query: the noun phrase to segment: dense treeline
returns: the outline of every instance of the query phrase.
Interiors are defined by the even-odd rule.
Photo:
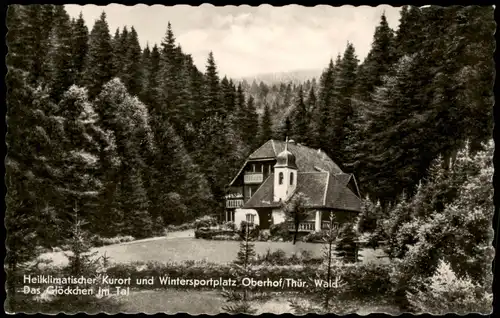
[[[20,254],[11,256],[16,264],[20,255],[30,255],[22,250],[39,245],[50,247],[62,243],[66,234],[61,231],[69,220],[68,213],[76,207],[87,222],[87,230],[102,236],[125,235],[144,237],[151,235],[158,226],[184,222],[205,214],[215,214],[221,210],[226,185],[250,150],[257,145],[258,119],[252,98],[246,98],[241,87],[226,78],[220,79],[213,55],[208,56],[206,71],[202,73],[194,65],[191,56],[184,53],[176,42],[170,23],[161,44],[141,49],[136,29],[125,27],[111,35],[104,12],[89,32],[81,15],[76,19],[70,18],[63,6],[45,5],[12,6],[8,10],[9,43],[7,87],[8,127],[7,143],[10,151],[6,162],[7,174],[10,251],[19,250]]]
[[[267,139],[291,137],[298,142],[322,149],[347,171],[356,174],[364,194],[386,206],[395,203],[403,192],[411,195],[435,158],[443,156],[443,165],[449,165],[458,149],[470,140],[472,152],[478,150],[481,142],[490,138],[491,122],[494,33],[493,9],[488,7],[403,7],[399,30],[392,31],[383,15],[367,58],[360,64],[353,45],[349,43],[343,53],[329,62],[321,77],[301,84],[283,83],[276,85],[237,83],[218,74],[215,58],[210,52],[204,72],[195,67],[191,56],[183,52],[169,24],[161,43],[141,49],[137,32],[133,27],[117,29],[112,36],[104,12],[89,31],[82,16],[72,20],[61,5],[12,5],[7,14],[9,52],[7,57],[8,157],[6,161],[8,245],[12,264],[17,264],[35,245],[55,246],[63,239],[67,212],[77,206],[92,232],[105,236],[121,234],[144,237],[152,234],[158,226],[185,222],[198,216],[221,212],[227,184],[252,150]]]
[[[395,204],[402,193],[412,196],[421,179],[426,176],[432,160],[442,156],[445,169],[455,160],[457,151],[469,140],[472,153],[481,149],[481,144],[492,137],[492,119],[494,62],[492,58],[495,26],[492,7],[463,6],[417,8],[406,6],[402,8],[399,30],[391,30],[384,15],[374,33],[371,50],[360,65],[353,45],[349,43],[343,54],[330,61],[318,82],[309,81],[301,85],[283,84],[270,86],[254,83],[249,86],[248,93],[256,98],[260,112],[278,114],[273,120],[275,136],[291,135],[295,141],[322,149],[347,172],[353,172],[359,180],[362,193],[386,207]]]

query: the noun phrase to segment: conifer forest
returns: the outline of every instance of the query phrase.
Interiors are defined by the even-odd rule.
[[[12,276],[44,251],[75,243],[75,230],[105,238],[129,236],[139,240],[156,236],[165,229],[224,213],[228,185],[251,153],[268,140],[291,140],[325,152],[345,172],[355,175],[363,204],[357,226],[360,232],[369,233],[371,245],[386,250],[394,270],[389,274],[392,293],[409,307],[436,313],[447,300],[410,286],[421,286],[421,282],[451,271],[464,287],[476,290],[476,303],[489,303],[483,291],[490,292],[493,203],[492,179],[495,23],[492,6],[402,7],[398,29],[392,29],[382,13],[367,56],[361,62],[351,41],[341,53],[334,52],[318,78],[270,83],[229,78],[218,71],[218,58],[208,46],[205,69],[196,68],[193,58],[176,39],[175,26],[169,22],[161,42],[140,46],[140,35],[132,25],[110,30],[105,11],[89,30],[82,14],[72,19],[63,5],[10,5],[7,14],[7,127],[6,142],[8,154],[5,160],[7,252],[5,263]],[[322,310],[340,312],[328,300]],[[464,301],[464,312],[477,309]],[[253,312],[247,305],[234,310]]]

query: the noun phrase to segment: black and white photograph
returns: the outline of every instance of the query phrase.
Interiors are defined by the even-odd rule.
[[[493,166],[495,6],[410,6],[299,6],[216,6],[207,3],[200,5],[99,5],[10,4],[6,16],[6,86],[5,229],[5,313],[84,313],[249,314],[402,314],[493,313]]]

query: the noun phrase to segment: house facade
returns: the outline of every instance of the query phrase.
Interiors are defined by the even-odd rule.
[[[301,193],[309,199],[306,207],[310,210],[309,217],[299,225],[299,231],[306,232],[319,231],[327,227],[330,214],[334,212],[335,222],[342,223],[355,218],[360,211],[361,205],[360,195],[354,175],[344,173],[321,149],[315,149],[290,141],[269,140],[250,155],[230,184],[226,199],[226,208],[224,217],[226,221],[233,221],[238,227],[242,220],[256,224],[262,229],[268,229],[273,224],[278,224],[287,221],[281,206],[295,195]],[[290,230],[294,229],[291,223]]]

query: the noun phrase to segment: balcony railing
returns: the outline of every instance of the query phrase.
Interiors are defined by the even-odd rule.
[[[315,231],[315,222],[303,222],[299,223],[299,229],[298,227],[299,232],[311,232]],[[291,231],[295,231],[295,225],[293,222],[289,222],[288,225],[289,230]]]
[[[244,205],[244,200],[242,199],[227,199],[226,202],[226,208],[238,208]]]
[[[330,222],[328,221],[322,221],[321,228],[323,230],[329,230],[330,226]],[[337,222],[333,223],[333,227],[334,229],[338,229],[339,226]]]
[[[263,173],[260,172],[256,173],[248,173],[248,172],[244,174],[244,183],[247,184],[253,184],[262,183],[263,181]]]

